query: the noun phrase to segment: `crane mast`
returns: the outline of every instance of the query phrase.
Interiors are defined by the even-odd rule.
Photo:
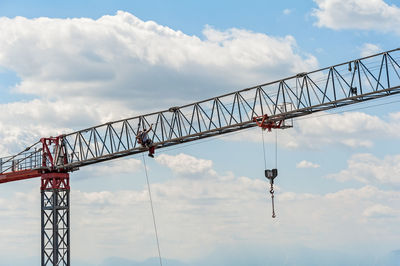
[[[41,176],[42,206],[42,265],[70,265],[69,214],[69,173],[84,166],[144,152],[148,149],[138,143],[136,137],[140,131],[153,125],[149,135],[155,146],[159,149],[242,130],[257,126],[267,129],[290,127],[289,120],[317,112],[333,109],[400,93],[400,48],[388,51],[309,72],[302,73],[272,82],[258,85],[216,97],[181,106],[172,107],[166,110],[114,121],[55,137],[42,138],[37,142],[16,155],[0,158],[0,183],[15,181]]]

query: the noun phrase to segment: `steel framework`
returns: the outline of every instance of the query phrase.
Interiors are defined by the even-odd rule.
[[[42,175],[41,180],[41,261],[41,265],[55,265],[70,266],[70,199],[69,173],[47,173]]]
[[[258,126],[267,129],[288,127],[287,120],[313,113],[384,97],[400,93],[400,48],[309,72],[302,73],[283,79],[263,84],[220,96],[182,106],[172,107],[166,110],[107,123],[55,137],[44,138],[16,155],[0,158],[0,183],[3,183],[42,176],[42,265],[70,265],[69,214],[69,173],[83,166],[143,152],[148,149],[138,143],[136,137],[140,131],[153,125],[149,136],[158,149]]]
[[[59,136],[51,143],[45,147],[38,144],[29,147],[30,151],[26,150],[16,155],[1,159],[0,170],[0,183],[39,176],[38,172],[55,170],[72,171],[86,165],[143,152],[147,149],[137,143],[136,136],[140,130],[154,124],[149,136],[158,149],[240,130],[256,126],[261,123],[277,124],[283,121],[321,111],[335,108],[396,94],[400,92],[400,66],[399,62],[400,48],[306,73],[301,73],[287,78],[186,105],[178,107],[172,107],[166,110],[107,123]],[[52,151],[47,146],[54,145]],[[281,127],[286,127],[284,122]]]

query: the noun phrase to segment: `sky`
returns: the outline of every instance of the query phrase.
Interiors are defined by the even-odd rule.
[[[158,256],[143,161],[147,164],[160,243],[163,265],[400,265],[400,160],[399,145],[400,117],[399,96],[386,98],[296,119],[293,128],[265,134],[268,169],[278,165],[279,175],[275,181],[276,219],[271,219],[271,204],[264,172],[262,130],[255,128],[221,137],[156,151],[155,160],[139,155],[85,167],[71,174],[71,253],[73,265],[159,265]],[[400,2],[385,0],[243,1],[44,1],[0,0],[0,154],[5,156],[19,152],[42,137],[55,136],[113,120],[165,109],[215,96],[399,47],[400,27]],[[0,185],[0,265],[40,265],[40,179],[33,179]],[[274,157],[277,133],[278,157]]]

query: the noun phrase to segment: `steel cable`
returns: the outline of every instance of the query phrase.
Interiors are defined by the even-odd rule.
[[[151,192],[150,186],[147,169],[146,162],[144,154],[142,154],[144,166],[146,177],[147,184],[149,196],[151,208],[153,221],[155,233],[157,245],[159,258],[160,264],[160,266],[162,266],[162,260],[161,256],[159,240],[158,235],[158,231],[157,229],[155,216],[153,204]]]
[[[264,133],[262,129],[261,132],[263,144],[263,150],[264,164],[265,168],[263,169],[267,169],[266,154],[265,144],[264,137]]]

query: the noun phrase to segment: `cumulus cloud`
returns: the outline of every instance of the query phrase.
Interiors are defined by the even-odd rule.
[[[18,257],[17,250],[23,250],[25,256],[36,256],[38,251],[31,247],[37,247],[40,242],[40,234],[37,230],[40,226],[40,196],[37,188],[24,193],[20,192],[13,192],[11,197],[5,197],[7,188],[3,187],[0,199],[1,206],[0,207],[0,236],[4,241],[0,241],[0,250],[9,250],[6,252],[2,252],[2,258],[13,253],[14,257]]]
[[[387,206],[379,204],[375,204],[375,205],[369,207],[364,210],[363,214],[365,217],[372,218],[377,218],[394,217],[398,216],[400,212],[399,211]]]
[[[297,193],[287,188],[276,189],[275,205],[278,218],[272,220],[267,181],[249,177],[237,176],[232,173],[219,173],[212,168],[211,161],[183,154],[173,156],[169,155],[155,162],[180,172],[180,161],[184,162],[190,171],[196,173],[199,178],[177,178],[158,183],[151,184],[152,193],[163,256],[187,261],[206,256],[221,246],[231,246],[256,243],[267,246],[272,238],[276,247],[300,244],[306,241],[311,248],[331,248],[345,249],[357,246],[361,248],[368,243],[383,242],[392,249],[398,242],[398,224],[400,220],[399,209],[400,199],[398,191],[386,191],[370,185],[359,188],[345,189],[324,194]],[[133,189],[125,187],[117,191],[104,190],[89,192],[77,189],[71,190],[71,213],[72,243],[75,259],[86,260],[96,263],[109,256],[116,256],[139,260],[155,256],[154,231],[147,187]],[[39,246],[40,240],[39,227],[40,217],[38,188],[22,192],[8,192],[8,197],[4,196],[6,188],[1,186],[0,201],[0,238],[8,240],[0,243],[0,255],[21,254],[37,254],[33,246]],[[210,170],[214,172],[213,178],[208,178]],[[329,243],[322,240],[330,238]]]
[[[343,182],[350,180],[356,180],[362,183],[371,184],[388,184],[398,186],[400,186],[400,179],[398,178],[400,175],[400,155],[388,155],[381,159],[374,156],[374,155],[366,153],[361,154],[354,154],[347,162],[347,168],[337,173],[326,176]]]
[[[198,179],[191,178],[185,179],[170,179],[162,183],[153,183],[151,187],[152,195],[159,231],[160,243],[164,243],[163,250],[164,256],[186,260],[207,254],[223,239],[222,235],[233,233],[235,223],[250,220],[245,217],[239,217],[235,205],[241,202],[249,208],[264,192],[268,184],[260,180],[255,180],[248,177],[236,177],[232,173],[224,174],[218,174],[211,168],[210,161],[183,154],[172,156],[159,155],[157,163],[170,167],[178,176],[197,174]],[[85,243],[76,242],[72,243],[77,251],[75,256],[82,258],[89,259],[94,256],[101,259],[98,255],[99,250],[108,250],[102,255],[110,256],[132,257],[136,259],[144,259],[154,255],[154,230],[152,226],[152,221],[147,188],[141,189],[113,191],[86,192],[74,190],[71,195],[75,218],[74,233],[85,239]],[[180,162],[184,163],[190,170],[182,172]],[[209,171],[213,171],[213,178],[209,178]],[[138,247],[132,254],[132,246]],[[111,227],[115,233],[110,234]],[[225,241],[231,242],[230,237]]]
[[[121,105],[117,102],[111,101],[102,104],[77,99],[73,101],[64,100],[56,101],[51,101],[47,99],[36,99],[28,101],[16,102],[4,104],[0,104],[0,137],[2,140],[0,146],[0,150],[3,156],[8,153],[15,153],[28,146],[34,143],[43,137],[55,136],[66,133],[72,132],[77,129],[86,128],[97,123],[102,123],[107,122],[113,119],[121,118],[121,114],[133,114],[133,111]]]
[[[299,168],[318,168],[321,166],[318,164],[314,163],[304,160],[296,164],[296,167]]]
[[[160,242],[166,257],[189,261],[210,253],[220,245],[233,246],[242,243],[262,243],[267,246],[270,239],[274,239],[274,245],[279,246],[292,245],[306,241],[313,248],[335,247],[339,249],[345,249],[355,245],[362,247],[374,241],[384,241],[386,245],[396,246],[398,240],[392,236],[398,234],[397,226],[400,219],[397,213],[399,201],[398,193],[391,191],[384,191],[369,186],[358,189],[348,189],[322,195],[287,191],[278,192],[275,198],[278,218],[271,219],[269,202],[265,194],[266,183],[246,178],[245,183],[242,178],[234,177],[230,180],[223,182],[210,180],[206,181],[187,180],[183,182],[176,180],[161,184],[153,184],[152,189],[159,232]],[[88,257],[99,250],[104,250],[103,255],[111,254],[138,259],[154,256],[154,235],[146,190],[136,190],[111,193],[83,192],[76,192],[72,195],[75,200],[75,213],[83,214],[78,218],[86,224],[76,223],[74,229],[87,238],[91,245],[74,243],[83,247],[74,253],[81,258]],[[108,199],[101,205],[96,205],[98,197]],[[88,201],[83,198],[92,198],[96,201]],[[255,188],[249,190],[246,183]],[[329,244],[322,239],[330,239]],[[384,222],[386,226],[381,226],[380,222]],[[137,247],[132,253],[132,247]]]
[[[171,155],[163,154],[157,156],[156,161],[161,164],[166,166],[172,170],[175,173],[182,176],[187,175],[191,175],[206,174],[216,175],[212,170],[212,160],[198,159],[192,156],[185,154],[181,153],[175,156]]]
[[[21,17],[10,18],[0,17],[0,67],[14,71],[21,80],[11,91],[30,98],[26,101],[0,105],[2,126],[9,129],[0,132],[0,138],[11,140],[0,149],[6,151],[17,150],[9,144],[22,135],[33,136],[25,140],[29,143],[39,136],[54,135],[117,119],[191,102],[286,76],[295,73],[315,69],[319,64],[314,56],[302,53],[292,36],[273,37],[265,34],[234,28],[222,31],[209,26],[204,27],[203,36],[191,36],[152,21],[143,21],[128,12],[119,11],[114,15],[106,15],[96,20],[85,18],[59,19],[42,17],[33,19]]]
[[[267,246],[272,238],[277,247],[300,244],[306,241],[311,248],[333,248],[344,249],[356,246],[362,248],[368,243],[380,241],[393,248],[398,242],[398,225],[400,221],[399,210],[400,199],[397,191],[384,191],[372,186],[367,186],[357,189],[347,189],[325,194],[297,193],[290,190],[280,190],[275,193],[277,219],[271,219],[267,181],[232,175],[228,177],[217,173],[214,179],[172,179],[165,182],[152,184],[152,192],[161,246],[165,257],[189,261],[209,254],[221,245],[228,246],[240,245],[244,243],[260,243]],[[117,256],[139,260],[155,256],[154,232],[147,188],[113,191],[103,191],[89,192],[72,190],[71,195],[72,217],[72,245],[74,249],[74,259],[89,260],[95,262],[109,256]],[[0,217],[7,217],[0,220],[0,237],[8,240],[0,243],[0,254],[37,254],[31,247],[40,244],[39,225],[39,195],[37,189],[24,193],[16,193],[7,198],[0,196]],[[322,240],[330,238],[329,243]]]
[[[384,32],[393,32],[400,35],[399,24],[400,26],[400,8],[394,4],[390,5],[381,0],[313,0],[319,7],[313,10],[313,14],[317,19],[316,25],[319,27],[325,27],[337,30],[344,29],[351,29],[372,30]]]
[[[360,48],[361,52],[360,54],[362,58],[363,57],[364,57],[379,53],[380,52],[382,52],[382,50],[380,46],[375,44],[367,43],[366,43]]]
[[[395,112],[397,113],[390,113],[389,115],[390,119],[392,119],[394,121],[400,121],[400,112]]]
[[[301,71],[309,70],[318,64],[313,56],[303,56],[295,53],[297,46],[292,36],[274,38],[261,33],[256,33],[241,29],[232,29],[220,31],[208,26],[203,30],[204,40],[196,36],[190,36],[152,21],[143,21],[129,13],[120,11],[114,16],[104,16],[96,20],[84,18],[80,19],[52,19],[48,18],[28,19],[21,17],[0,19],[1,38],[0,45],[1,49],[0,64],[17,72],[23,81],[15,88],[18,92],[57,98],[69,96],[79,93],[81,97],[103,97],[123,99],[129,96],[132,103],[139,104],[139,99],[150,101],[155,97],[180,103],[184,100],[192,100],[196,96],[214,96],[215,92],[245,87]]]

